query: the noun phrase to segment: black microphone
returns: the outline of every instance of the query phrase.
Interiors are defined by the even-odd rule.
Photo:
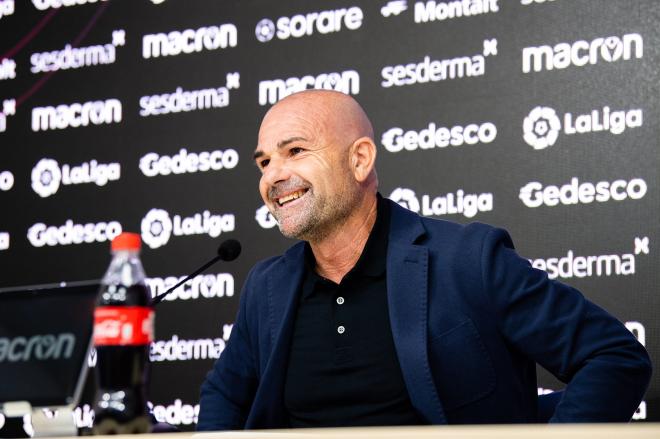
[[[234,239],[228,239],[221,243],[217,250],[217,255],[211,260],[166,291],[153,298],[151,305],[154,306],[161,302],[168,294],[186,282],[204,271],[212,265],[221,260],[228,262],[237,258],[240,254],[241,250],[241,246],[240,242]]]

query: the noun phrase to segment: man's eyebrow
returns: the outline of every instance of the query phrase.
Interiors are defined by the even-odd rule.
[[[293,137],[282,140],[277,143],[277,148],[280,149],[286,146],[291,143],[299,141],[307,141],[307,139],[303,137],[301,137],[295,136],[297,137]],[[264,152],[260,150],[256,150],[253,156],[254,161],[264,155]]]
[[[291,143],[299,141],[306,141],[308,140],[302,137],[292,137],[281,141],[277,143],[277,148],[280,149]]]

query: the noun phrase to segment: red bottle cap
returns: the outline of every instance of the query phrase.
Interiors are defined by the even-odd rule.
[[[111,251],[126,250],[140,250],[141,246],[141,239],[139,234],[135,233],[124,232],[115,237],[112,241],[111,246]]]

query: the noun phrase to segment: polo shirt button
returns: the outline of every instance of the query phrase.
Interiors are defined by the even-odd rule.
[[[343,334],[345,332],[345,328],[344,326],[340,326],[337,328],[337,332],[340,334]]]
[[[340,305],[344,304],[344,298],[340,296],[336,299],[336,303]]]

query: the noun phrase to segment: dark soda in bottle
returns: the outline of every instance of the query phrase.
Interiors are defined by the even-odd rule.
[[[112,261],[102,281],[97,307],[95,311],[94,342],[97,353],[96,375],[97,389],[94,405],[95,417],[93,434],[108,434],[141,433],[150,431],[151,424],[147,407],[146,391],[149,377],[149,354],[150,344],[153,340],[154,312],[151,303],[151,295],[145,283],[145,274],[139,256],[141,244],[140,235],[132,233],[122,233],[111,242]]]

